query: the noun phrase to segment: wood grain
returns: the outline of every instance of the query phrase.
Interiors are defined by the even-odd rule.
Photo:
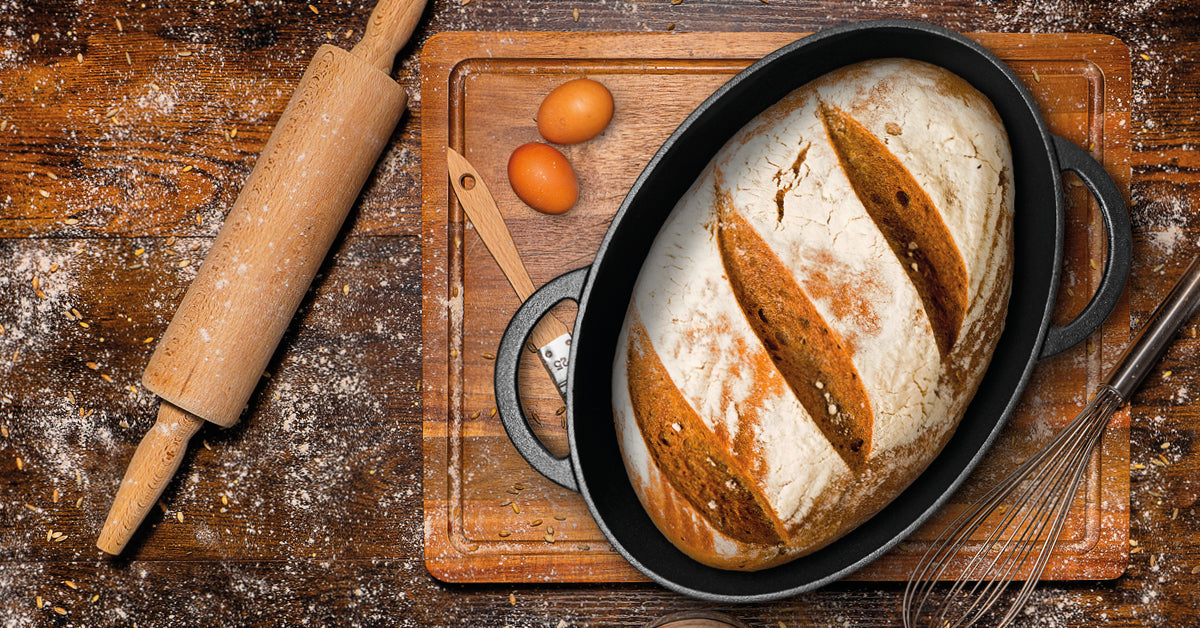
[[[436,577],[451,582],[551,581],[556,582],[641,581],[595,526],[582,499],[540,477],[514,451],[492,410],[490,355],[516,305],[496,263],[478,248],[478,228],[469,230],[443,171],[446,145],[467,154],[486,181],[503,181],[507,152],[538,135],[531,117],[543,95],[561,81],[585,75],[606,83],[618,105],[613,124],[599,139],[564,149],[579,171],[582,194],[577,208],[560,217],[546,217],[523,205],[503,182],[491,191],[532,276],[546,279],[589,260],[632,179],[683,117],[714,89],[752,61],[799,36],[777,33],[646,35],[619,34],[459,33],[439,35],[426,45],[423,58],[423,159],[425,165],[423,237],[426,564]],[[1090,149],[1128,190],[1129,52],[1118,40],[1103,37],[984,34],[975,36],[1013,66],[1033,93],[1052,131]],[[1128,338],[1127,305],[1121,304],[1101,335],[1061,357],[1043,362],[1010,425],[956,498],[904,544],[850,578],[865,580],[903,580],[936,535],[976,495],[1011,470],[1076,414],[1100,382],[1101,369],[1119,354]],[[1112,423],[1046,574],[1054,580],[1112,578],[1124,571],[1128,554],[1128,413],[1123,411]],[[1083,188],[1073,181],[1064,190],[1071,202],[1066,247],[1066,294],[1058,300],[1055,319],[1064,322],[1085,306],[1103,266],[1103,231],[1092,227],[1096,211]],[[559,397],[530,377],[533,360],[526,355],[522,365],[524,406],[539,417],[533,427],[552,450],[565,454],[565,422]]]

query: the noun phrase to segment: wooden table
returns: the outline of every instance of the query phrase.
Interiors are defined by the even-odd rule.
[[[860,19],[895,17],[925,19],[960,31],[1105,33],[1120,37],[1133,51],[1132,207],[1136,247],[1129,295],[1134,325],[1141,323],[1196,249],[1193,202],[1200,197],[1200,162],[1190,149],[1200,140],[1197,3],[1150,6],[1152,2],[1052,3],[859,3],[766,1],[530,2],[523,0],[434,2],[394,74],[415,99],[240,425],[226,431],[205,427],[150,524],[121,559],[103,559],[92,544],[126,461],[154,415],[155,399],[139,385],[139,374],[314,49],[323,42],[356,42],[369,9],[364,3],[300,2],[130,3],[101,0],[89,7],[59,1],[5,7],[0,17],[0,357],[0,625],[319,625],[638,626],[671,611],[712,607],[649,585],[446,585],[428,576],[422,559],[420,137],[418,48],[434,33],[453,30],[664,31],[807,31]],[[1200,519],[1193,443],[1200,420],[1193,404],[1200,378],[1190,364],[1200,353],[1195,327],[1186,330],[1134,399],[1131,417],[1131,565],[1114,581],[1045,584],[1035,597],[1028,626],[1191,626],[1200,614]],[[721,609],[757,626],[897,626],[900,584],[842,583],[789,601]]]

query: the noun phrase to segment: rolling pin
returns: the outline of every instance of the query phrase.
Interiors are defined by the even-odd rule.
[[[380,0],[373,10],[361,41],[350,52],[322,44],[307,68],[199,270],[157,346],[142,377],[143,386],[161,398],[157,420],[136,449],[96,544],[109,555],[120,553],[178,469],[190,439],[206,421],[228,428],[238,420],[346,217],[405,110],[407,94],[390,76],[395,56],[412,35],[427,0]]]

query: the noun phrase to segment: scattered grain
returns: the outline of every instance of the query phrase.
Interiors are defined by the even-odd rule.
[[[114,18],[118,32],[123,32],[123,27],[122,23],[118,17],[114,17]]]
[[[40,38],[40,34],[38,33],[34,33],[31,38],[32,42],[32,43],[36,44],[39,42]]]
[[[52,502],[56,503],[59,501],[60,495],[58,489],[53,489],[52,494]]]
[[[183,57],[188,57],[192,55],[192,52],[190,51],[185,50],[178,53],[178,56]]]
[[[184,516],[182,512],[183,511],[177,511],[175,514],[178,522],[183,523],[184,521]]]
[[[537,527],[541,525],[542,525],[543,521],[540,519],[538,519],[533,521],[528,524],[532,527]]]
[[[492,353],[488,352],[482,353],[482,357],[487,360],[495,360],[496,356]]]
[[[580,16],[580,12],[578,8],[573,8],[572,13],[574,22],[579,22]]]
[[[40,596],[36,596],[35,600],[36,602],[37,608],[42,609],[44,606],[44,601],[42,597]]]
[[[498,534],[498,536],[502,538],[506,538],[511,535],[510,531],[506,530],[501,530]]]
[[[57,606],[53,608],[53,611],[58,614],[64,616],[68,614],[68,611],[61,607]]]
[[[78,590],[78,587],[75,582],[68,580],[64,580],[63,584],[74,590]]]

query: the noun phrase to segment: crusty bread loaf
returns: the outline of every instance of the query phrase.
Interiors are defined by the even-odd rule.
[[[875,514],[922,472],[948,440],[978,386],[1002,330],[1011,282],[1013,190],[1011,156],[1001,120],[988,100],[962,79],[943,69],[913,60],[883,59],[847,66],[798,89],[756,117],[723,147],[673,210],[644,263],[623,328],[614,366],[613,400],[619,440],[632,484],[656,524],[679,548],[700,562],[727,569],[752,570],[773,566],[821,548]]]

